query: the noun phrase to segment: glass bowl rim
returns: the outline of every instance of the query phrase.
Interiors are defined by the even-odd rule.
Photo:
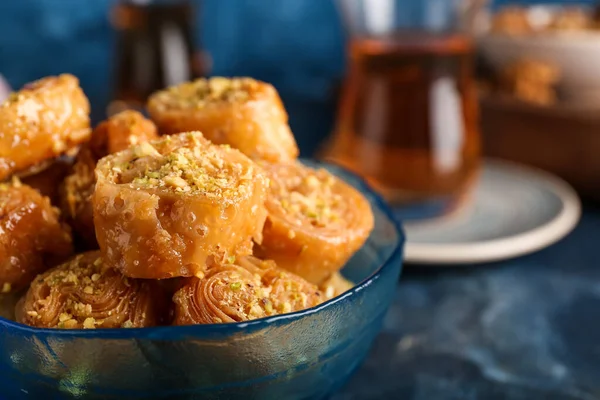
[[[406,238],[400,223],[395,217],[390,207],[376,191],[362,178],[353,172],[337,164],[309,159],[302,159],[302,163],[307,162],[313,167],[317,165],[331,167],[342,171],[343,175],[351,178],[358,184],[357,189],[375,201],[371,201],[393,226],[397,238],[393,251],[371,274],[347,291],[314,307],[294,312],[242,322],[214,324],[203,324],[179,326],[164,326],[137,328],[77,329],[62,329],[33,327],[0,317],[0,330],[11,331],[29,335],[46,335],[58,339],[80,338],[101,339],[137,339],[170,340],[183,337],[194,337],[201,338],[221,333],[226,334],[247,333],[266,328],[270,326],[299,320],[309,315],[316,313],[355,296],[355,294],[365,289],[381,276],[383,272],[392,267],[395,262],[402,262],[401,258],[404,244]]]

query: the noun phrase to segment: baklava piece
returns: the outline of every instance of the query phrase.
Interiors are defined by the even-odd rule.
[[[253,257],[243,257],[237,260],[233,259],[210,266],[204,279],[189,278],[187,283],[174,295],[175,311],[174,325],[210,324],[240,322],[297,311],[316,306],[325,300],[324,294],[314,285],[297,276],[279,268],[271,261],[262,261]]]
[[[0,107],[0,180],[4,180],[14,173],[28,168],[49,159],[54,158],[75,148],[81,143],[87,141],[90,135],[89,102],[79,85],[78,79],[71,75],[66,74],[56,77],[49,77],[27,84],[18,92],[12,94]]]
[[[240,152],[228,146],[218,146],[211,143],[198,132],[190,132],[166,137],[156,142],[146,142],[102,159],[96,168],[97,182],[93,197],[94,217],[97,239],[104,256],[126,276],[137,278],[158,279],[177,277],[203,276],[208,258],[226,259],[232,256],[248,255],[252,253],[252,239],[261,243],[261,233],[266,216],[265,203],[268,180],[260,168]]]
[[[114,269],[107,266],[99,252],[95,251],[78,255],[69,261],[46,272],[35,279],[23,299],[17,304],[15,313],[18,322],[36,327],[68,329],[129,328],[149,327],[159,325],[164,314],[167,299],[157,292],[158,287],[151,282],[126,278]]]
[[[288,124],[288,117],[278,93],[272,85],[249,78],[229,78],[215,77],[210,79],[201,79],[172,87],[151,96],[148,103],[148,109],[152,118],[157,124],[162,133],[169,134],[188,131],[201,131],[206,138],[217,144],[227,144],[239,150],[252,159],[261,159],[273,162],[285,162],[297,159],[298,149]]]
[[[72,240],[69,228],[59,221],[59,211],[50,204],[50,200],[31,188],[15,180],[13,183],[0,184],[0,292],[6,293],[23,288],[31,282],[35,276],[69,257],[72,253]]]
[[[156,126],[137,111],[123,111],[98,125],[93,132],[90,142],[85,144],[79,153],[71,173],[64,181],[61,188],[61,208],[67,220],[83,243],[84,248],[93,249],[98,247],[95,234],[91,201],[91,197],[94,191],[96,181],[94,171],[98,160],[107,155],[121,151],[144,142],[158,138]]]
[[[348,260],[365,242],[374,226],[374,218],[368,201],[355,189],[323,169],[314,170],[298,162],[289,164],[262,164],[270,179],[270,188],[266,203],[268,215],[263,232],[263,241],[255,247],[255,254],[260,258],[274,260],[278,266],[286,269],[317,285],[342,268]]]

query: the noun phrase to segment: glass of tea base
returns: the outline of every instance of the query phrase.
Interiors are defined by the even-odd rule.
[[[321,157],[342,165],[365,177],[392,205],[423,210],[422,218],[433,217],[448,213],[464,204],[477,177],[480,163],[480,142],[478,122],[478,108],[473,71],[474,45],[469,35],[460,31],[456,25],[459,2],[443,0],[338,0],[340,7],[349,28],[347,75],[344,82],[335,131],[322,150]]]

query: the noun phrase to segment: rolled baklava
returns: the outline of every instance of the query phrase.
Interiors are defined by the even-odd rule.
[[[96,180],[94,170],[99,159],[107,155],[124,150],[131,146],[158,138],[156,126],[141,114],[135,111],[123,111],[98,125],[92,134],[90,142],[83,146],[77,157],[71,173],[63,182],[60,193],[61,203],[61,208],[67,220],[83,243],[79,243],[87,248],[93,249],[98,247],[95,234],[91,197],[94,191]]]
[[[288,117],[278,93],[272,85],[249,78],[229,78],[215,77],[181,84],[156,93],[150,97],[148,104],[149,113],[158,126],[161,132],[168,134],[197,130],[202,132],[206,138],[217,144],[227,144],[232,146],[253,159],[261,159],[273,162],[284,162],[294,160],[298,155],[298,149],[288,124]]]
[[[187,282],[173,297],[175,305],[174,325],[208,324],[240,322],[280,314],[297,311],[316,306],[326,299],[324,294],[314,285],[299,277],[277,267],[273,261],[262,261],[254,257],[242,257],[211,265],[203,279],[189,278]]]
[[[65,74],[55,77],[49,77],[27,84],[18,92],[12,94],[0,107],[0,181],[5,179],[14,173],[58,156],[76,147],[90,137],[89,102],[79,85],[78,79],[71,75]]]
[[[268,179],[259,167],[240,152],[228,146],[218,146],[211,143],[197,131],[165,137],[156,142],[146,142],[124,151],[102,158],[96,168],[97,182],[93,197],[94,219],[97,239],[104,256],[128,277],[155,279],[178,277],[203,276],[208,258],[224,259],[252,253],[252,240],[260,243],[262,230],[266,216],[265,203]]]
[[[151,282],[127,278],[106,264],[98,251],[78,255],[69,261],[46,272],[35,279],[26,294],[17,305],[15,313],[18,322],[37,327],[69,329],[128,328],[155,326],[159,324],[164,315],[166,300],[161,294],[156,292],[159,288]]]
[[[374,226],[374,218],[368,201],[355,189],[323,169],[315,170],[296,162],[288,164],[261,164],[270,178],[270,188],[266,203],[268,215],[263,232],[263,241],[255,247],[255,255],[261,258],[274,260],[278,266],[286,269],[317,285],[342,268],[347,261],[365,242]]]
[[[141,113],[131,110],[126,110],[114,115],[101,123],[95,128],[92,134],[89,145],[93,153],[97,158],[101,158],[109,154],[115,153],[144,142],[158,139],[157,126],[150,120],[145,118]]]
[[[31,188],[15,180],[13,183],[0,184],[0,292],[6,293],[23,288],[31,282],[35,276],[69,257],[73,250],[70,229],[59,221],[59,211],[50,204],[50,200]]]

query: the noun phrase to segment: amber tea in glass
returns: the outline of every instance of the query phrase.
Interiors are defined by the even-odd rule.
[[[393,24],[388,24],[389,31],[377,33],[363,32],[351,34],[348,46],[349,60],[348,71],[342,94],[336,129],[324,152],[324,157],[347,167],[362,175],[391,202],[397,205],[432,203],[440,203],[440,213],[444,213],[456,206],[466,194],[478,171],[480,157],[477,102],[473,74],[473,42],[467,35],[446,29],[426,29],[419,27],[398,28]],[[381,3],[365,1],[359,3]]]

